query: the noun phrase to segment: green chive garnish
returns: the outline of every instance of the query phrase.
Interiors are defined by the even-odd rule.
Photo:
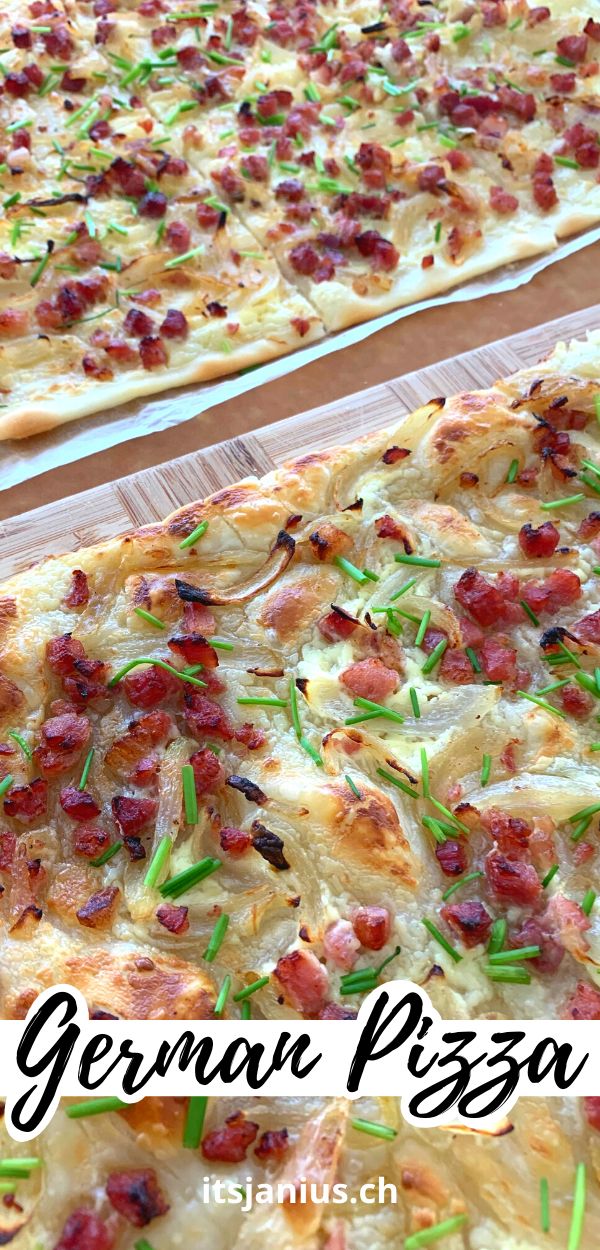
[[[87,1100],[71,1105],[66,1108],[66,1114],[68,1118],[73,1119],[85,1118],[105,1113],[118,1111],[128,1104],[116,1097],[107,1096]]]
[[[176,267],[201,254],[204,250],[204,245],[198,245],[198,246],[184,253],[174,257],[165,262],[164,269],[170,269]],[[186,546],[190,546],[191,542],[187,539],[182,543],[180,543],[180,548]]]
[[[404,723],[405,717],[398,712],[374,701],[358,696],[353,700],[354,706],[376,714],[377,715],[400,724]]]
[[[241,1004],[240,1012],[240,1016],[241,1020],[246,1021],[251,1018],[251,1004],[249,1000],[244,1000]]]
[[[361,1118],[355,1118],[350,1121],[352,1127],[357,1131],[390,1141],[394,1140],[397,1135],[397,1130],[389,1126],[384,1125]]]
[[[237,702],[240,705],[247,705],[266,706],[279,707],[283,708],[288,706],[288,701],[285,699],[266,697],[238,697]]]
[[[267,975],[258,979],[245,987],[233,995],[233,1002],[242,1002],[269,983],[270,977]]]
[[[165,623],[151,613],[140,607],[135,607],[134,611],[139,617],[155,627],[159,629],[164,630],[166,627]]]
[[[417,693],[413,687],[409,687],[409,695],[414,716],[418,719],[421,715],[419,703]]]
[[[488,783],[490,778],[492,758],[490,754],[484,753],[482,759],[482,766],[480,783],[482,787],[486,786]]]
[[[559,864],[555,862],[551,867],[546,874],[542,881],[542,888],[545,890],[559,870]]]
[[[515,949],[503,950],[496,953],[489,954],[489,960],[490,964],[505,964],[519,962],[525,959],[536,958],[541,954],[541,949],[538,944]]]
[[[362,801],[362,797],[363,797],[352,779],[348,774],[345,774],[345,780],[352,792],[356,798]]]
[[[551,1225],[550,1216],[550,1207],[549,1184],[547,1177],[540,1178],[540,1219],[542,1232],[546,1233],[550,1232]]]
[[[411,1235],[404,1240],[404,1250],[420,1250],[453,1233],[463,1226],[468,1221],[467,1213],[454,1216],[440,1223],[421,1230]]]
[[[431,568],[437,568],[441,567],[441,560],[427,558],[416,555],[411,555],[403,553],[396,553],[394,557],[395,561],[402,564]]]
[[[429,772],[429,764],[426,749],[423,747],[420,748],[420,758],[422,778],[422,793],[424,798],[429,799],[430,797]]]
[[[383,778],[394,785],[413,799],[418,799],[420,795],[399,777],[392,773],[382,768],[377,768],[377,775]]]
[[[289,680],[289,699],[292,723],[295,732],[298,739],[302,738],[302,728],[298,709],[297,694],[297,689],[295,679],[292,675]]]
[[[440,845],[447,840],[447,835],[441,822],[430,816],[422,816],[422,823],[432,832],[435,839]],[[453,834],[456,831],[452,830]]]
[[[0,1159],[0,1178],[27,1179],[32,1171],[40,1167],[43,1162],[37,1157],[16,1157],[14,1158]]]
[[[192,531],[190,535],[183,539],[179,546],[180,549],[185,549],[193,546],[195,542],[202,537],[208,528],[209,523],[208,520],[204,520]],[[187,257],[197,253],[198,249],[193,249],[193,251],[186,254]]]
[[[576,1171],[571,1222],[567,1250],[578,1250],[581,1245],[585,1215],[586,1195],[586,1167],[585,1163],[578,1163]]]
[[[597,897],[596,892],[592,889],[588,889],[585,895],[581,905],[583,913],[587,916],[589,916],[591,912]]]
[[[421,667],[421,672],[426,675],[430,673],[441,659],[448,645],[448,639],[444,638],[437,644],[424,663]]]
[[[527,984],[531,984],[531,978],[527,970],[510,964],[504,965],[495,964],[484,966],[484,973],[493,981],[501,983]]]
[[[422,918],[422,922],[424,926],[430,934],[439,944],[453,960],[456,964],[461,961],[462,957],[438,929],[433,922],[426,918]]]
[[[579,822],[571,835],[571,841],[575,843],[579,841],[587,831],[591,822],[591,816],[589,816],[584,818]]]
[[[32,759],[32,752],[25,740],[20,734],[15,731],[10,730],[6,735],[18,744],[26,758],[30,760]]]
[[[478,673],[482,673],[482,667],[479,661],[475,652],[472,647],[465,647],[465,653],[469,659],[474,672]]]
[[[208,1096],[191,1096],[188,1102],[182,1140],[183,1147],[189,1149],[196,1149],[200,1145],[208,1101]]]
[[[146,1239],[142,1238],[134,1243],[134,1250],[154,1250],[154,1248]]]
[[[164,835],[159,843],[153,856],[144,879],[144,885],[151,888],[155,886],[159,876],[169,857],[172,845],[172,838],[168,835]]]
[[[323,767],[323,761],[318,751],[310,742],[307,737],[303,734],[299,741],[301,746],[317,766]]]
[[[204,954],[204,959],[208,962],[213,962],[220,949],[226,934],[230,918],[228,914],[224,913],[218,918],[212,933],[206,950]]]
[[[481,878],[485,875],[479,871],[475,871],[471,873],[453,883],[442,895],[442,900],[445,901],[449,898],[460,888],[476,879]]]
[[[553,706],[548,701],[518,689],[517,693],[518,695],[535,704],[544,710],[562,719],[566,719],[566,714]]]
[[[215,1004],[214,1013],[217,1016],[222,1014],[227,1001],[231,986],[231,976],[227,975],[224,980],[220,990]]]
[[[503,918],[498,918],[493,922],[488,947],[488,954],[491,956],[501,951],[504,945],[506,939],[507,929],[507,921]]]
[[[413,577],[403,585],[400,589],[390,596],[390,603],[392,603],[405,594],[417,583],[418,579],[417,577]]]
[[[35,287],[39,282],[50,259],[52,253],[49,248],[46,253],[37,266],[30,280],[30,286]]]
[[[421,646],[431,618],[431,612],[428,608],[424,614],[421,620],[415,639],[415,646]]]
[[[558,509],[558,508],[580,502],[585,498],[584,493],[578,493],[571,496],[548,502],[544,502],[540,504],[540,508],[546,510]]]
[[[97,857],[89,861],[92,866],[97,867],[103,866],[105,864],[116,855],[123,845],[123,841],[116,841],[108,847]]]
[[[506,478],[506,482],[510,484],[514,483],[518,473],[519,469],[519,463],[518,459],[513,459],[510,465]]]
[[[189,826],[198,824],[198,805],[195,781],[195,776],[193,766],[189,763],[182,766],[182,778],[184,805],[186,822]]]
[[[140,665],[153,665],[161,668],[182,680],[203,688],[207,685],[205,682],[177,669],[169,663],[161,660],[148,657],[142,657],[130,661],[121,668],[108,682],[108,687],[113,688],[129,672],[134,668]]]
[[[333,563],[344,572],[354,579],[357,583],[362,584],[370,580],[366,573],[357,568],[354,564],[341,555],[335,555]]]
[[[13,777],[9,772],[0,782],[0,797],[4,796],[11,786],[13,782]]]
[[[200,861],[170,878],[160,886],[160,894],[164,897],[177,898],[220,868],[221,860],[208,856]]]
[[[534,626],[538,627],[540,624],[539,619],[524,599],[522,599],[519,601],[523,610],[532,622]]]

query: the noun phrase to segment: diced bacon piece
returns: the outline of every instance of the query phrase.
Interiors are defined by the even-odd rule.
[[[442,843],[436,843],[435,850],[436,857],[444,874],[451,877],[461,876],[466,870],[469,864],[468,852],[464,841],[448,839]]]
[[[357,235],[355,243],[360,254],[369,259],[372,268],[377,271],[381,270],[387,272],[397,267],[400,258],[396,247],[376,230],[369,230]]]
[[[493,807],[481,813],[479,818],[482,827],[496,843],[502,853],[510,858],[520,858],[527,850],[531,833],[531,828],[527,822],[500,809]]]
[[[326,960],[341,969],[347,971],[353,968],[360,945],[350,921],[339,919],[331,923],[325,931],[323,939],[323,950]]]
[[[164,24],[151,30],[151,41],[153,47],[158,48],[168,46],[173,37],[173,33],[172,28],[168,25]]]
[[[200,797],[208,793],[214,794],[222,785],[225,777],[225,773],[217,755],[213,751],[206,747],[194,753],[189,759],[194,772],[196,794]]]
[[[522,587],[522,597],[535,614],[548,613],[552,614],[577,601],[581,596],[581,585],[579,577],[569,569],[556,569],[547,578],[540,582],[525,583]]]
[[[585,981],[579,981],[574,992],[570,997],[566,1005],[566,1018],[577,1020],[600,1020],[600,991]]]
[[[19,337],[25,334],[29,327],[29,315],[27,311],[10,308],[0,309],[0,338],[5,338],[10,339]]]
[[[164,903],[159,906],[156,912],[156,917],[159,923],[170,932],[176,934],[186,933],[189,928],[188,907],[183,905],[176,905],[168,903]]]
[[[193,71],[201,68],[203,61],[202,55],[199,50],[190,45],[187,45],[182,48],[178,49],[176,53],[177,60],[182,69],[189,71]]]
[[[165,235],[165,241],[170,250],[177,254],[182,254],[189,250],[191,241],[191,233],[190,229],[186,223],[176,220],[169,223],[166,228]]]
[[[156,665],[135,669],[125,677],[123,681],[124,691],[127,699],[133,706],[145,709],[153,708],[169,696],[177,692],[179,688],[179,682],[175,676]]]
[[[14,46],[22,49],[31,47],[32,43],[32,36],[28,27],[16,24],[11,29],[11,35]]]
[[[386,449],[382,456],[382,461],[387,465],[392,465],[400,462],[406,458],[411,454],[409,449],[397,446],[393,446]]]
[[[385,514],[375,520],[375,528],[378,537],[384,539],[389,538],[399,542],[404,542],[405,536],[405,531],[402,526],[389,515]]]
[[[575,72],[569,73],[556,73],[550,75],[550,84],[552,91],[558,94],[569,94],[575,91],[577,81]]]
[[[86,928],[103,929],[110,927],[114,917],[121,891],[115,886],[109,886],[90,896],[82,906],[77,909],[76,915],[80,924]]]
[[[544,918],[530,917],[523,924],[517,933],[511,937],[511,947],[522,947],[534,945],[539,945],[541,952],[539,956],[527,961],[538,973],[554,973],[560,965],[564,956],[564,948],[549,931]]]
[[[329,642],[335,642],[348,638],[358,626],[358,621],[334,605],[332,611],[317,622],[317,626],[322,636]]]
[[[55,674],[66,675],[73,671],[75,662],[85,658],[85,649],[79,640],[72,638],[72,634],[67,634],[49,641],[46,648],[46,658],[50,668]]]
[[[86,605],[89,601],[89,588],[87,576],[82,570],[74,569],[71,575],[71,585],[64,601],[66,606],[74,609]]]
[[[254,726],[253,723],[246,723],[236,728],[234,736],[235,740],[246,746],[250,750],[256,750],[265,745],[267,738],[264,731]]]
[[[480,653],[481,661],[487,678],[493,681],[514,682],[516,675],[516,669],[517,653],[516,649],[500,639],[489,637],[484,640]]]
[[[543,23],[551,17],[551,12],[548,6],[536,6],[530,9],[527,18],[528,25],[533,27]]]
[[[267,1161],[280,1162],[284,1157],[288,1149],[289,1143],[289,1135],[286,1128],[272,1130],[267,1130],[260,1137],[254,1152],[255,1156],[262,1161]]]
[[[588,1125],[595,1130],[600,1131],[600,1097],[594,1096],[587,1096],[583,1098],[584,1112]]]
[[[482,629],[468,618],[460,616],[459,621],[461,640],[465,647],[477,648],[482,644],[484,637]]]
[[[244,155],[243,162],[243,167],[250,178],[256,181],[265,182],[269,180],[269,165],[266,157],[254,154]]]
[[[600,21],[596,21],[591,16],[587,21],[584,27],[584,33],[595,42],[600,43]]]
[[[585,60],[587,51],[587,35],[584,33],[579,35],[568,35],[558,40],[556,45],[558,53],[562,56],[577,64],[581,63]]]
[[[532,176],[534,200],[539,207],[547,211],[558,203],[558,197],[552,177],[554,166],[553,159],[546,153],[542,153],[536,161]]]
[[[111,841],[109,833],[101,828],[92,825],[82,824],[75,829],[73,836],[73,847],[74,853],[89,859],[95,859],[107,848]]]
[[[530,558],[546,558],[552,556],[560,540],[560,534],[558,530],[550,521],[546,521],[537,528],[528,523],[521,527],[518,537],[520,547],[524,555]]]
[[[586,841],[579,841],[576,845],[573,851],[573,863],[578,867],[589,862],[594,857],[596,850],[594,845]]]
[[[113,1208],[131,1224],[137,1228],[142,1228],[154,1219],[167,1213],[170,1208],[159,1186],[156,1171],[149,1169],[131,1169],[113,1172],[109,1175],[106,1186],[106,1195]]]
[[[103,1220],[92,1210],[85,1208],[78,1208],[67,1218],[59,1240],[53,1250],[113,1250],[114,1244],[114,1233]]]
[[[458,684],[468,684],[472,682],[474,677],[473,668],[469,659],[462,651],[456,648],[447,648],[443,655],[439,670],[439,674],[442,678]]]
[[[490,188],[489,198],[491,207],[497,212],[503,215],[511,214],[517,210],[519,206],[518,198],[497,184]]]
[[[573,627],[573,631],[582,642],[596,643],[600,643],[600,609],[581,618]]]
[[[491,930],[492,918],[480,901],[466,901],[454,904],[448,904],[443,907],[440,914],[446,922],[459,936],[466,947],[471,948],[486,941]]]
[[[259,1128],[258,1124],[248,1120],[242,1112],[237,1112],[226,1118],[225,1123],[221,1128],[213,1130],[206,1135],[202,1141],[201,1148],[203,1157],[211,1161],[230,1163],[239,1163],[245,1159],[248,1148],[256,1138]]]
[[[0,251],[0,279],[5,280],[11,279],[15,276],[17,269],[17,263],[13,258],[6,253]]]
[[[60,804],[64,812],[72,819],[80,822],[91,820],[100,814],[100,809],[92,795],[73,786],[67,786],[60,791]]]
[[[139,345],[139,353],[142,364],[148,370],[168,364],[168,354],[159,336],[149,335],[142,338]]]
[[[4,89],[8,95],[18,98],[24,98],[29,94],[32,85],[28,76],[24,71],[18,71],[16,72],[9,72],[4,79]]]
[[[151,334],[154,328],[154,322],[142,309],[131,308],[126,315],[123,325],[123,329],[125,333],[140,339],[145,335]]]
[[[307,1017],[315,1017],[325,1004],[328,990],[328,977],[326,971],[311,951],[296,949],[278,959],[273,975],[282,987],[287,1002],[294,1010]]]
[[[558,693],[563,708],[568,714],[573,716],[578,719],[587,717],[592,711],[595,704],[592,696],[575,684],[571,684],[562,688]]]
[[[202,634],[194,634],[172,637],[168,643],[169,649],[185,658],[188,665],[202,664],[205,669],[215,669],[218,665],[218,657],[216,651]]]
[[[2,832],[0,835],[0,872],[10,874],[15,853],[17,841],[16,835],[10,832]]]
[[[118,795],[112,799],[111,805],[114,818],[125,838],[135,836],[145,829],[155,819],[158,809],[158,803],[151,799],[141,799],[122,795]]]
[[[89,722],[85,716],[69,713],[49,718],[41,727],[42,744],[34,750],[34,756],[44,776],[52,776],[69,771],[79,759],[90,738],[91,730]]]
[[[185,629],[186,633],[199,633],[205,636],[215,633],[216,623],[214,615],[211,609],[207,606],[201,604],[189,602],[184,602],[183,607],[183,613]]]
[[[166,214],[168,202],[166,195],[159,191],[148,191],[139,199],[137,210],[139,215],[155,219],[163,218]]]
[[[535,869],[530,865],[523,862],[506,858],[501,852],[491,851],[485,862],[485,871],[489,885],[496,897],[518,905],[527,905],[536,902],[541,892],[541,883]]]
[[[74,49],[73,41],[66,26],[60,25],[54,25],[51,31],[44,33],[42,37],[48,54],[56,60],[60,61],[69,60]]]
[[[375,905],[367,905],[358,909],[353,913],[352,920],[353,928],[359,942],[365,949],[377,951],[383,948],[389,940],[391,929],[391,917],[387,908]]]
[[[463,608],[469,611],[479,624],[485,626],[492,625],[504,620],[505,599],[498,589],[494,586],[474,568],[470,567],[461,576],[454,588],[454,595]]]
[[[225,741],[231,741],[234,736],[234,729],[224,709],[217,703],[203,694],[199,689],[186,686],[184,697],[186,722],[192,733],[198,738],[208,736],[217,737]]]
[[[292,266],[298,273],[307,276],[313,276],[319,265],[320,261],[319,254],[311,244],[307,243],[300,243],[289,252],[289,259]]]
[[[435,195],[446,182],[446,175],[443,166],[436,164],[429,164],[424,166],[419,170],[417,182],[419,190],[431,193]]]
[[[169,308],[159,328],[160,335],[169,339],[177,339],[181,340],[187,338],[189,330],[188,322],[185,316],[180,310],[173,308]]]
[[[498,89],[498,97],[502,108],[514,113],[523,121],[527,123],[533,120],[537,111],[536,97],[531,93],[522,92],[510,86],[502,85]]]
[[[241,856],[252,846],[253,842],[252,835],[247,831],[234,827],[223,827],[219,835],[220,845],[223,850],[234,858]]]
[[[589,950],[589,944],[584,935],[591,927],[591,920],[584,912],[579,904],[573,900],[566,898],[562,893],[557,893],[550,899],[544,918],[544,923],[550,932],[562,946],[575,958],[581,960],[585,959]]]
[[[379,702],[397,690],[399,685],[399,677],[396,671],[387,667],[379,658],[370,657],[351,665],[340,674],[340,682],[349,691],[356,696]]]
[[[201,202],[196,207],[196,215],[199,225],[204,229],[213,229],[218,226],[221,218],[221,213],[214,206]]]

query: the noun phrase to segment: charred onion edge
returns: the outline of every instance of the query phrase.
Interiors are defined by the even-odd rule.
[[[264,565],[251,579],[241,586],[221,595],[214,591],[196,587],[176,577],[175,585],[179,598],[187,602],[195,602],[206,606],[227,605],[246,602],[262,590],[270,586],[285,569],[293,557],[296,545],[293,537],[283,529],[278,534],[275,542]]]

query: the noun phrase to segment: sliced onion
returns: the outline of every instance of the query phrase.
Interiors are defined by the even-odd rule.
[[[246,602],[268,587],[280,576],[292,559],[295,551],[295,539],[286,531],[281,529],[264,565],[247,581],[220,594],[216,588],[211,590],[197,587],[176,577],[175,582],[178,595],[183,601],[200,603],[207,606],[240,604]]]

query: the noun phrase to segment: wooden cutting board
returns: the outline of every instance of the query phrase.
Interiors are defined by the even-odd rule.
[[[535,362],[550,351],[557,340],[584,336],[587,329],[600,328],[600,303],[589,308],[549,322],[336,401],[244,435],[45,506],[0,523],[0,577],[7,577],[48,555],[61,553],[104,540],[146,523],[160,520],[178,507],[250,475],[260,476],[292,457],[348,441],[394,421],[433,397],[486,386],[500,377]],[[218,432],[219,407],[207,416]],[[461,317],[461,305],[453,306],[450,316]]]

